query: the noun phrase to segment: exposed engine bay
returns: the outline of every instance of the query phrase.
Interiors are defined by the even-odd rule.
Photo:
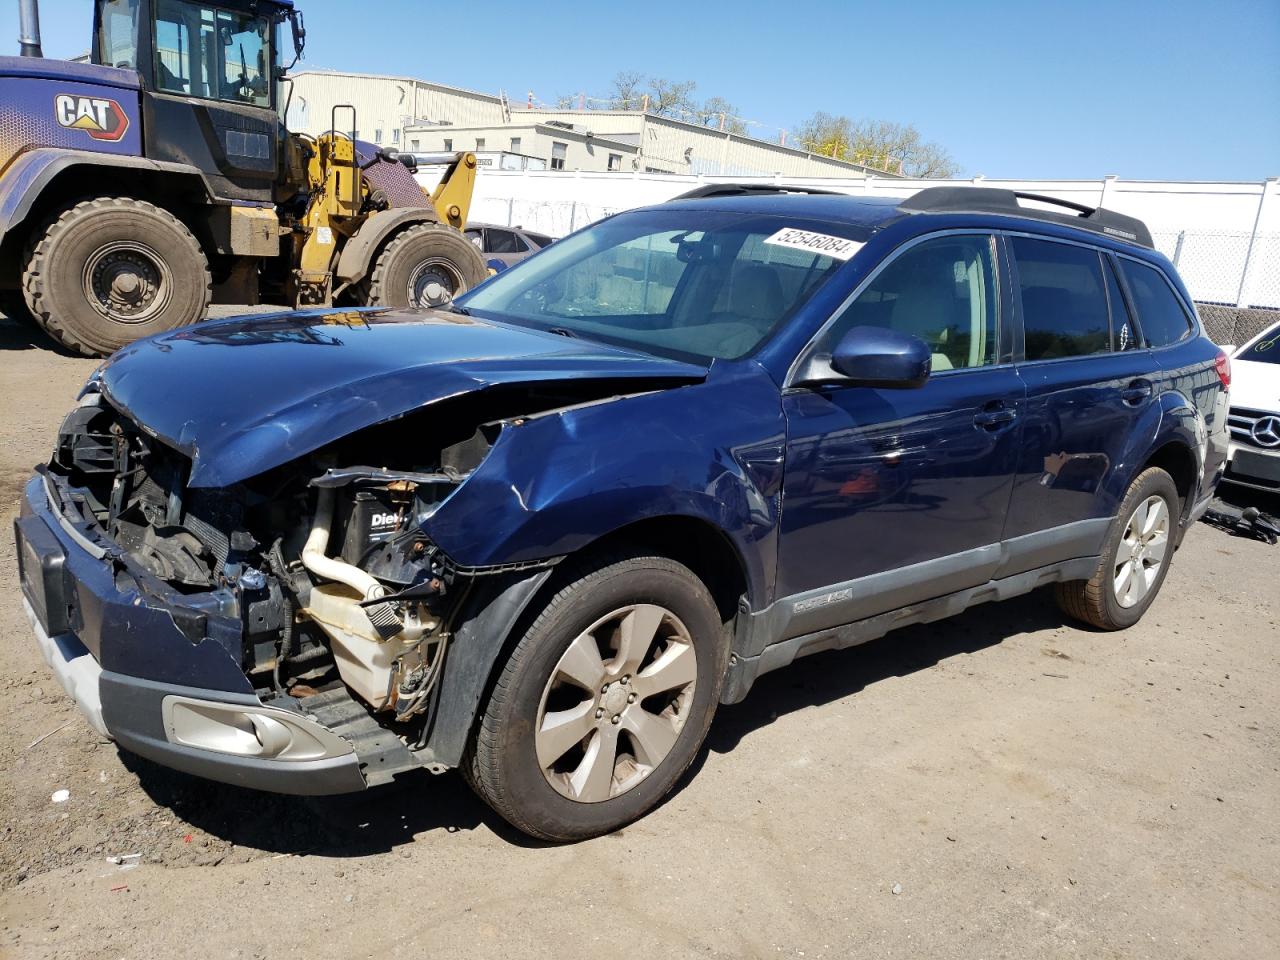
[[[505,409],[561,406],[575,398],[554,392],[470,398],[466,417],[423,411],[354,434],[304,457],[227,488],[187,487],[192,462],[183,454],[151,437],[91,389],[63,423],[50,469],[66,477],[86,516],[92,515],[110,539],[150,574],[224,615],[238,616],[243,626],[242,668],[260,694],[303,698],[342,683],[385,722],[407,722],[425,711],[439,677],[458,613],[477,578],[499,571],[459,568],[423,533],[422,524],[483,460],[502,426]]]

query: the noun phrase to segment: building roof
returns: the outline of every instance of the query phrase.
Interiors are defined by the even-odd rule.
[[[290,73],[290,77],[295,79],[307,75],[318,75],[350,77],[364,79],[390,81],[429,87],[474,98],[482,99],[500,105],[504,102],[502,97],[491,94],[418,78],[396,75],[388,75],[324,68],[309,68]]]
[[[526,113],[562,116],[570,115],[587,123],[590,116],[635,117],[638,133],[640,122],[655,123],[682,128],[691,131],[722,136],[734,141],[755,147],[774,150],[795,156],[812,158],[828,164],[836,165],[880,176],[896,177],[897,175],[884,170],[760,139],[670,117],[636,110],[564,110],[541,107],[536,107]]]

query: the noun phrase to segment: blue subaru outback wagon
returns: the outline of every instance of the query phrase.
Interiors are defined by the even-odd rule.
[[[195,775],[276,791],[315,795],[360,790],[413,767],[460,768],[483,798],[521,830],[552,840],[595,836],[644,814],[670,790],[700,748],[717,705],[743,699],[758,676],[801,657],[1051,584],[1065,613],[1103,630],[1133,625],[1155,600],[1183,534],[1205,508],[1225,462],[1227,359],[1202,333],[1188,292],[1141,222],[1109,212],[977,188],[929,188],[902,202],[716,185],[659,206],[619,214],[562,240],[440,310],[324,310],[204,323],[128,345],[96,371],[60,430],[52,459],[29,481],[16,531],[24,597],[42,652],[92,724],[127,750]]]

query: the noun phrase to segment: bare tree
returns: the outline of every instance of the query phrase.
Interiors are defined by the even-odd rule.
[[[649,112],[655,115],[679,118],[683,115],[696,113],[697,105],[692,95],[697,85],[694,81],[671,81],[664,78],[650,77],[648,81],[649,105]]]
[[[695,111],[700,124],[738,135],[746,135],[748,131],[745,123],[736,116],[737,108],[722,97],[714,96],[707,100]]]
[[[797,139],[808,151],[912,177],[942,178],[956,176],[959,166],[941,145],[925,141],[915,126],[885,121],[857,120],[818,112],[797,129]]]
[[[636,71],[621,71],[615,76],[609,98],[609,108],[613,110],[637,110],[641,108],[647,82],[645,75]]]

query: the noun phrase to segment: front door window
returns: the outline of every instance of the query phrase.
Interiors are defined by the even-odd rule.
[[[932,372],[989,365],[997,362],[997,294],[991,236],[956,235],[931,239],[909,248],[877,274],[853,303],[849,304],[831,326],[823,340],[829,350],[854,325],[889,328],[918,337],[931,347],[933,354]]]

